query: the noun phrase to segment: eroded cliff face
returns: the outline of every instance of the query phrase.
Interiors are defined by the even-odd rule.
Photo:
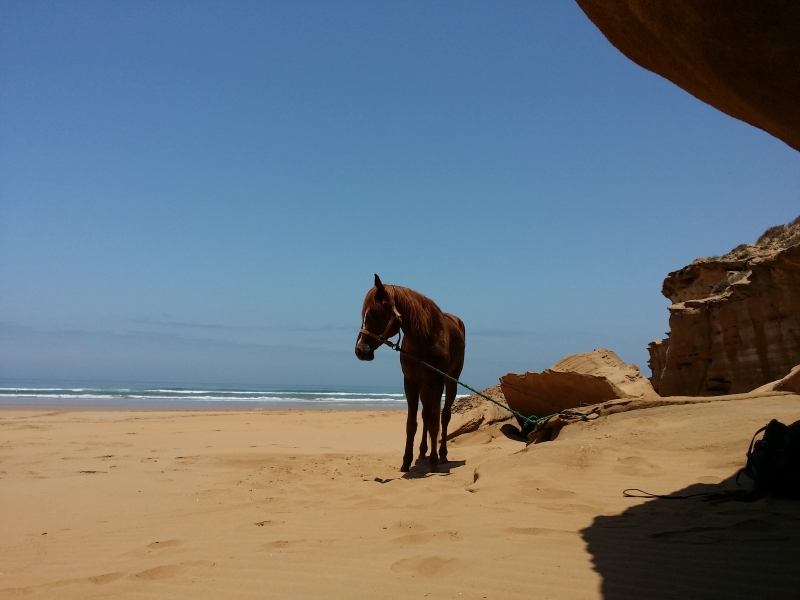
[[[578,5],[614,46],[637,64],[666,78],[698,98],[727,114],[764,130],[800,151],[800,76],[800,3],[795,0],[746,1],[692,0],[577,0]]]
[[[747,392],[785,376],[800,362],[800,217],[791,224],[769,229],[755,245],[741,245],[725,256],[694,260],[692,264],[668,275],[661,291],[673,303],[669,308],[671,330],[667,339],[654,341],[649,345],[653,387],[661,396],[684,395],[712,395]]]

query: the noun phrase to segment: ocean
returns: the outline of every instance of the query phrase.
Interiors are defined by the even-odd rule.
[[[261,387],[172,386],[168,385],[110,387],[106,386],[35,385],[15,386],[6,385],[0,388],[0,404],[51,405],[71,405],[128,408],[188,409],[269,408],[346,408],[399,409],[407,406],[403,391],[391,390],[376,391],[368,389]]]

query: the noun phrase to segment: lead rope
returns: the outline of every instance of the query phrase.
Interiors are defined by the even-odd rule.
[[[521,431],[538,431],[542,429],[551,418],[556,417],[563,417],[573,419],[590,420],[589,415],[595,413],[595,418],[600,415],[596,415],[595,409],[589,413],[582,413],[578,411],[563,410],[546,416],[540,417],[533,415],[528,417],[504,404],[497,401],[485,394],[475,389],[415,356],[400,348],[399,342],[392,345],[393,349],[415,360],[427,368],[455,383],[471,391],[486,400],[509,412],[516,417],[520,425]]]

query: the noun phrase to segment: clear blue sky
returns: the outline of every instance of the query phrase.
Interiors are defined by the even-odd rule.
[[[0,377],[7,380],[110,381],[353,386],[400,386],[397,356],[386,348],[373,363],[359,363],[353,353],[362,299],[377,271],[386,282],[413,287],[464,319],[468,330],[466,381],[486,387],[506,372],[544,369],[566,355],[605,346],[646,369],[646,344],[668,330],[667,300],[659,294],[663,276],[701,256],[723,253],[800,214],[800,154],[761,131],[725,116],[627,59],[612,47],[572,1],[502,2],[7,2],[0,3]]]

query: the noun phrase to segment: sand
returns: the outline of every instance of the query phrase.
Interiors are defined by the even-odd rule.
[[[2,598],[577,598],[796,598],[800,592],[796,567],[800,551],[800,503],[767,497],[752,503],[651,500],[622,497],[622,489],[636,487],[659,493],[731,486],[753,432],[773,417],[788,423],[800,418],[800,397],[792,394],[750,395],[705,403],[657,407],[611,415],[565,428],[556,441],[528,446],[504,436],[495,425],[453,441],[444,474],[429,475],[420,466],[404,477],[399,471],[404,437],[404,413],[397,411],[156,411],[3,409],[0,414],[0,594]]]

